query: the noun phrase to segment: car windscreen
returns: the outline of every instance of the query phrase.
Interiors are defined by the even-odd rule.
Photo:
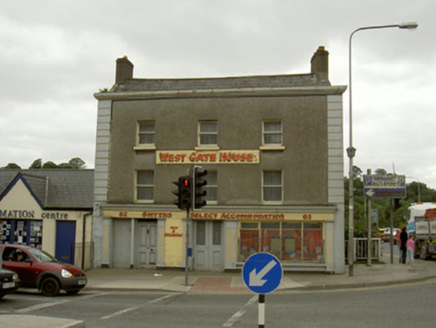
[[[35,259],[36,259],[40,262],[44,263],[49,262],[56,262],[56,259],[47,253],[41,250],[34,248],[30,249],[29,250],[29,251]]]

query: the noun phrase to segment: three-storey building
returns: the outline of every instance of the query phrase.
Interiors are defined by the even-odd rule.
[[[96,266],[180,268],[185,267],[186,237],[188,241],[189,266],[196,270],[222,270],[239,268],[250,255],[256,252],[270,252],[278,257],[286,270],[312,270],[340,273],[344,272],[344,213],[342,95],[346,88],[342,86],[332,86],[328,77],[328,52],[320,46],[311,59],[311,72],[305,74],[179,79],[142,79],[133,77],[133,64],[125,57],[117,60],[116,82],[110,91],[94,94],[98,101],[98,117],[95,174],[94,237]],[[191,212],[186,225],[186,214],[171,203],[176,197],[170,192],[176,188],[171,182],[188,173],[195,164],[207,169],[207,207]]]

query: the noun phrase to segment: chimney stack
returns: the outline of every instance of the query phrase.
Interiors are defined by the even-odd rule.
[[[133,77],[133,69],[134,65],[130,62],[126,55],[125,57],[119,58],[117,59],[116,72],[116,79],[115,84],[120,84],[125,83],[128,79],[132,79]]]
[[[312,57],[311,62],[311,73],[315,75],[318,81],[328,81],[329,77],[328,60],[329,53],[326,51],[324,46],[319,46],[319,47]]]

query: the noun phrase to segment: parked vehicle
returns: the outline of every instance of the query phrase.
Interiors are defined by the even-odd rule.
[[[415,258],[429,259],[436,254],[436,203],[413,203],[408,209],[407,215],[408,223],[407,231],[409,234],[413,233],[415,237]]]
[[[41,291],[44,296],[56,296],[62,289],[69,294],[76,294],[86,286],[87,282],[87,278],[84,272],[75,266],[57,261],[53,256],[39,249],[33,247],[21,245],[0,245],[3,262],[3,268],[8,269],[17,273],[21,281],[20,286],[30,288],[36,288]]]
[[[19,280],[20,282],[18,275],[14,272],[9,270],[1,269],[0,267],[0,300],[4,296],[8,294],[16,292],[19,286]]]
[[[385,228],[380,229],[379,236],[384,242],[390,242],[391,238],[391,232],[389,227]],[[396,237],[400,230],[399,228],[393,228],[393,240],[394,244],[397,244],[397,239]]]

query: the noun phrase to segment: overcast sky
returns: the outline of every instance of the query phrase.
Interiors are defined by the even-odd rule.
[[[175,78],[309,73],[311,56],[321,44],[330,54],[330,80],[333,85],[348,85],[348,45],[350,34],[358,27],[416,22],[420,25],[415,32],[397,29],[369,30],[356,33],[353,39],[353,144],[357,151],[354,163],[364,171],[381,168],[411,177],[406,182],[421,181],[436,190],[436,0],[369,0],[363,1],[341,0],[319,1],[277,0],[73,0],[6,0],[0,2],[0,133],[1,147],[0,168],[13,162],[27,169],[36,158],[61,164],[76,156],[82,158],[90,169],[94,167],[97,101],[92,94],[115,84],[115,59],[127,55],[134,65],[134,78]],[[349,146],[348,89],[344,95],[344,149]],[[346,157],[344,175],[348,175],[348,161]]]

